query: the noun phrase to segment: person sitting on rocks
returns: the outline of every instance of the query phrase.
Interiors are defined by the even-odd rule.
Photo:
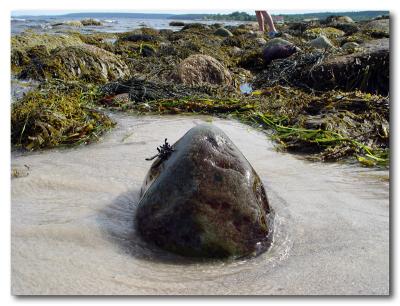
[[[281,33],[276,30],[273,20],[270,14],[266,11],[255,11],[257,20],[259,25],[259,29],[262,33],[263,32],[265,31],[265,27],[264,22],[266,22],[268,24],[269,30],[268,36],[271,38],[281,36]]]

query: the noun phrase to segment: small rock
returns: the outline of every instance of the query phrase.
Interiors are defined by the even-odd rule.
[[[12,179],[16,178],[25,177],[29,175],[30,171],[30,167],[26,165],[21,166],[19,165],[12,165],[11,168],[11,177]]]
[[[264,46],[268,43],[267,42],[264,38],[256,38],[255,41],[258,45],[259,46]]]
[[[315,48],[320,49],[327,49],[332,48],[334,47],[331,41],[326,37],[322,35],[310,41],[310,45]]]
[[[215,35],[223,37],[230,37],[234,35],[228,30],[222,27],[218,28],[214,33],[214,35]]]
[[[349,52],[354,52],[358,50],[359,48],[359,44],[355,42],[345,42],[347,43],[343,44],[341,48],[346,51]]]
[[[274,38],[267,41],[266,47],[279,46],[283,46],[292,45],[294,44],[290,42],[281,38]]]
[[[234,56],[239,56],[243,54],[243,50],[241,48],[234,46],[231,50],[231,54]]]
[[[180,21],[171,21],[169,24],[169,26],[177,26],[175,27],[185,26],[185,23]]]

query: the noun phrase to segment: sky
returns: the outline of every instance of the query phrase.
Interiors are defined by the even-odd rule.
[[[12,11],[11,15],[14,16],[30,15],[34,16],[41,15],[62,15],[70,13],[87,12],[110,12],[110,10],[20,10],[16,11]],[[112,10],[112,12],[119,13],[163,13],[180,14],[203,13],[232,13],[232,10],[176,10],[160,10],[156,11],[152,10],[140,10],[136,11],[130,10]],[[268,10],[272,14],[293,14],[304,13],[327,12],[338,12],[343,10],[334,9],[330,10]],[[246,10],[239,10],[244,11],[249,14],[253,14],[254,16],[254,11]]]

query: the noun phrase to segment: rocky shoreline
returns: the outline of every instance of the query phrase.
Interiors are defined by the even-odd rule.
[[[356,160],[367,166],[389,166],[389,18],[355,22],[344,16],[318,21],[296,22],[280,25],[282,37],[271,39],[257,31],[257,24],[251,23],[237,26],[207,25],[197,23],[187,24],[178,31],[143,28],[123,33],[101,33],[85,34],[70,32],[57,35],[27,31],[11,38],[11,55],[12,73],[18,79],[30,79],[40,84],[12,105],[12,142],[15,147],[31,150],[97,141],[102,133],[115,125],[100,109],[115,110],[142,114],[167,113],[202,113],[234,118],[269,131],[283,150],[303,154],[315,160],[334,161],[341,159]],[[243,84],[249,84],[250,90],[244,93],[239,90]]]

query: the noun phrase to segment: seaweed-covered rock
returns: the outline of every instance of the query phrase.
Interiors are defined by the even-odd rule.
[[[100,26],[103,24],[98,20],[94,19],[90,18],[91,19],[87,19],[81,20],[82,25],[85,26]]]
[[[24,51],[30,48],[40,45],[46,46],[49,51],[54,49],[58,47],[63,47],[80,45],[84,44],[78,35],[70,34],[39,34],[35,32],[29,31],[24,32],[24,33],[17,35],[11,37],[11,49]]]
[[[351,54],[327,58],[319,64],[313,67],[312,71],[305,71],[309,83],[313,88],[322,89],[343,88],[347,90],[360,89],[367,92],[376,93],[387,95],[389,91],[389,39],[385,38],[376,40],[360,45],[360,51]]]
[[[172,76],[175,80],[181,83],[189,85],[195,85],[205,83],[213,84],[218,85],[231,85],[232,81],[232,77],[228,69],[216,59],[208,55],[199,54],[195,54],[188,57],[178,64]]]
[[[331,41],[326,37],[322,35],[310,41],[310,45],[315,48],[320,49],[327,49],[332,48],[334,47]]]
[[[223,27],[221,27],[217,29],[214,33],[214,35],[225,37],[230,37],[234,35],[230,32],[230,31]]]
[[[194,96],[201,96],[208,97],[214,93],[210,86],[190,86],[182,84],[149,81],[142,78],[133,77],[133,78],[125,80],[120,80],[108,83],[100,88],[105,97],[100,103],[107,105],[116,104],[110,101],[114,101],[116,96],[123,94],[129,94],[129,100],[135,103],[165,99],[176,98],[176,99]]]
[[[141,189],[141,199],[138,205],[136,216],[136,223],[139,232],[145,240],[169,251],[192,257],[240,257],[257,253],[266,246],[271,229],[269,222],[270,209],[264,187],[256,172],[231,140],[219,129],[211,125],[205,124],[194,127],[172,146],[174,151],[164,158],[158,157],[152,165]]]
[[[351,35],[360,31],[360,29],[358,25],[353,23],[338,23],[333,26],[338,29],[343,31],[345,34],[346,35]]]
[[[342,37],[345,33],[344,31],[331,27],[321,27],[317,28],[312,28],[305,31],[304,34],[307,37],[312,39],[317,37],[321,35],[323,35],[330,39]]]
[[[184,26],[181,31],[190,30],[194,29],[195,30],[208,30],[211,28],[205,24],[199,23],[189,23]]]
[[[363,30],[363,32],[376,38],[388,38],[390,34],[390,19],[378,19],[380,20],[375,20],[371,21],[364,25]]]
[[[126,77],[130,73],[127,65],[121,61],[119,57],[112,53],[92,45],[83,45],[79,46],[71,46],[63,48],[58,48],[52,51],[49,56],[37,58],[21,72],[20,78],[31,78],[41,80],[51,78],[56,78],[66,80],[82,79],[88,81],[99,83]]]
[[[348,16],[337,16],[333,15],[326,18],[325,23],[328,24],[334,25],[338,23],[354,23],[353,19]]]
[[[61,24],[73,27],[81,27],[84,25],[80,22],[82,21],[76,20],[69,20],[71,21],[67,21]]]

